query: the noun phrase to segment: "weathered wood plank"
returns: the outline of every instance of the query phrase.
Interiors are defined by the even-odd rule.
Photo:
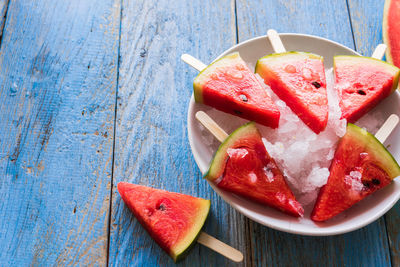
[[[9,0],[0,0],[0,38],[1,38],[3,31],[5,21],[6,17],[7,11]]]
[[[349,8],[352,22],[355,41],[358,50],[362,52],[365,55],[370,55],[374,49],[378,44],[383,42],[382,37],[382,25],[384,1],[362,0],[364,1],[356,0],[348,0]],[[400,266],[400,233],[399,229],[400,219],[400,203],[397,203],[385,216],[387,233],[389,240],[391,258],[392,266]]]
[[[383,11],[384,1],[362,0],[348,0],[348,5],[353,29],[353,33],[356,46],[357,50],[363,55],[370,56],[378,44],[383,43],[382,36],[382,27]]]
[[[0,54],[0,199],[0,261],[2,266],[105,265],[107,258],[107,242],[109,201],[112,161],[113,132],[117,74],[117,60],[120,14],[120,1],[64,1],[39,0],[35,1],[10,1]]]
[[[338,42],[349,47],[353,47],[353,39],[351,38],[351,30],[345,0],[331,2],[327,1],[310,1],[281,0],[277,1],[267,0],[251,1],[241,0],[237,0],[237,7],[238,29],[239,43],[253,37],[266,34],[267,30],[271,28],[283,33],[287,32],[296,33],[312,34]]]
[[[384,220],[380,220],[362,229],[348,234],[330,237],[305,237],[288,234],[273,230],[255,223],[250,223],[254,265],[259,266],[390,266],[390,259]],[[239,41],[243,41],[252,37],[265,34],[270,27],[282,32],[292,32],[312,34],[331,39],[354,49],[354,44],[346,1],[276,1],[268,0],[255,2],[251,1],[238,0],[237,5],[238,31]]]
[[[244,218],[233,210],[216,195],[201,175],[193,159],[187,137],[187,109],[192,90],[192,81],[198,73],[179,60],[182,53],[190,53],[207,63],[236,42],[236,34],[233,1],[176,1],[172,4],[167,1],[124,1],[121,31],[121,57],[119,79],[114,175],[113,187],[111,232],[109,262],[113,266],[148,266],[159,265],[175,266],[173,262],[148,235],[125,206],[116,190],[117,182],[126,181],[210,199],[212,200],[211,213],[204,228],[206,232],[236,247],[245,253],[247,236],[243,227]],[[227,266],[233,263],[203,246],[197,245],[180,265],[185,266]],[[250,260],[245,259],[244,265]]]

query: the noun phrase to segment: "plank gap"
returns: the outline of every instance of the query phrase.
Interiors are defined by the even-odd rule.
[[[112,156],[111,175],[109,199],[109,212],[108,217],[107,240],[107,245],[106,262],[106,266],[109,266],[110,243],[111,228],[112,210],[113,193],[114,163],[115,158],[116,128],[117,113],[118,103],[118,96],[119,80],[120,58],[121,37],[121,33],[122,15],[123,0],[120,0],[119,24],[118,43],[117,62],[116,85],[114,106],[115,104],[114,113],[113,135]]]
[[[236,44],[240,43],[239,42],[238,26],[237,11],[237,0],[233,0],[234,2],[234,11],[235,21],[234,19],[235,23],[235,28],[236,40]]]
[[[384,228],[387,242],[389,250],[389,258],[390,266],[394,266],[393,262],[394,262],[393,256],[394,257],[391,247],[392,247],[391,244],[389,232],[387,225],[387,222],[386,215],[387,217],[386,213],[383,217],[384,225],[385,226]]]
[[[9,0],[6,0],[0,3],[0,49],[1,47],[1,46],[3,34],[5,23],[7,17],[8,11]]]
[[[358,51],[358,50],[355,39],[353,26],[352,21],[350,9],[349,5],[348,0],[346,0],[346,6],[349,19],[350,27],[351,32],[353,41],[354,50],[357,51]]]

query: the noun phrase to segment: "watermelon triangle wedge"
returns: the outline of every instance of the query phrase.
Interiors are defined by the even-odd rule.
[[[225,140],[219,147],[211,163],[208,171],[205,175],[206,178],[214,183],[220,188],[261,204],[269,206],[296,217],[302,216],[304,212],[302,206],[298,203],[274,160],[267,152],[258,130],[254,122],[250,122],[238,128],[230,135]]]
[[[279,122],[280,112],[266,91],[263,85],[245,63],[238,53],[232,53],[216,61],[200,72],[193,82],[195,101],[212,107],[221,111],[235,115],[261,124],[273,128],[278,128]]]
[[[397,88],[399,79],[400,69],[392,65],[380,60],[368,57],[352,56],[334,56],[335,89],[339,99],[339,103],[342,113],[342,117],[351,123],[356,121],[373,108],[381,101],[388,96]]]
[[[275,94],[286,103],[295,114],[312,130],[317,134],[324,130],[328,121],[328,104],[325,73],[322,57],[312,53],[296,52],[285,52],[268,55],[259,59],[256,65],[256,71],[264,80],[265,84],[271,87]]]
[[[390,184],[393,179],[400,175],[400,168],[398,164],[392,156],[380,142],[372,135],[365,130],[355,125],[349,123],[347,127],[347,132],[341,139],[339,143],[330,167],[330,174],[328,178],[327,184],[322,187],[317,198],[311,217],[313,221],[320,222],[325,221],[348,209],[355,204],[376,191]]]
[[[124,182],[120,182],[117,187],[122,199],[145,229],[147,230],[150,235],[173,259],[176,262],[183,258],[195,242],[204,224],[210,209],[210,202],[211,201],[182,194]]]

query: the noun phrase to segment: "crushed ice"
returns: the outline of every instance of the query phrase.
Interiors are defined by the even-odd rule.
[[[320,187],[326,184],[329,174],[329,170],[330,160],[333,158],[337,142],[346,132],[346,120],[340,120],[341,114],[338,99],[333,88],[333,76],[332,69],[326,72],[327,84],[327,90],[329,109],[328,123],[326,129],[318,135],[308,128],[290,109],[285,103],[276,96],[268,86],[265,87],[280,110],[281,114],[279,128],[272,130],[266,127],[260,127],[264,137],[263,140],[268,152],[276,161],[294,192],[299,201],[305,206],[314,202],[317,196]]]

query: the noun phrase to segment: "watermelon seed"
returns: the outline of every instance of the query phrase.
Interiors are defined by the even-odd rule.
[[[238,115],[244,114],[240,111],[236,110],[233,111]]]
[[[166,206],[165,208],[164,204],[160,204],[158,208],[158,209],[162,211],[166,210]]]
[[[243,102],[247,102],[248,100],[246,96],[247,95],[242,94],[240,95],[239,96]]]
[[[379,185],[380,184],[380,180],[376,179],[372,179],[372,183],[375,185]]]
[[[317,88],[317,89],[321,87],[321,84],[316,81],[312,82],[312,85]]]
[[[366,93],[362,90],[358,90],[357,93],[361,95],[366,95]]]
[[[361,182],[364,183],[362,184],[368,188],[370,188],[370,186],[369,182],[365,181]]]

